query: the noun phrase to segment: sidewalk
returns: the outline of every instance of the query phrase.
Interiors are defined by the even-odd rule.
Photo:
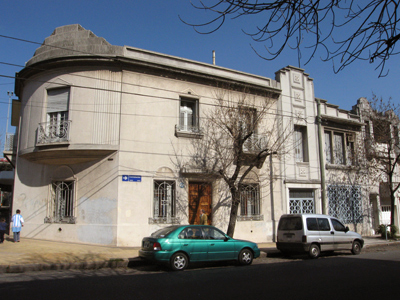
[[[118,247],[68,243],[24,238],[18,243],[14,243],[12,239],[7,237],[3,244],[0,244],[0,273],[17,273],[31,271],[51,270],[74,269],[87,269],[110,268],[133,266],[142,263],[138,256],[139,248],[131,247]],[[364,237],[365,243],[364,248],[375,245],[392,243],[377,237]],[[276,251],[275,243],[261,243],[257,246],[263,251],[261,256],[266,256],[266,251]]]

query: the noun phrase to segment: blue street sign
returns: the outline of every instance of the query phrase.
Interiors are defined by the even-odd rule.
[[[131,182],[141,182],[141,176],[139,175],[122,175],[122,181]]]

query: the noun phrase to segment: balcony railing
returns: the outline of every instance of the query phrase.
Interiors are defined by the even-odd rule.
[[[11,134],[7,133],[6,136],[4,147],[4,151],[7,152],[9,152],[13,151],[14,145],[15,134]]]
[[[243,149],[245,153],[255,153],[267,148],[268,144],[268,136],[264,135],[254,134],[253,135],[249,137],[246,141],[243,146]]]
[[[65,142],[69,142],[69,133],[71,121],[57,121],[59,122],[54,122],[40,123],[38,128],[37,135],[37,144],[39,145],[56,143]]]
[[[179,137],[183,137],[200,138],[203,136],[203,133],[200,127],[198,126],[177,125],[175,125],[175,126],[175,135]]]

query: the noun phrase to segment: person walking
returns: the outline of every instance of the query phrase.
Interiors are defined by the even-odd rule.
[[[14,243],[16,242],[20,242],[20,232],[22,228],[24,225],[24,220],[22,216],[20,215],[21,211],[18,209],[17,209],[15,214],[12,216],[12,220],[13,224],[12,228],[14,239]]]
[[[208,219],[207,214],[206,214],[204,209],[201,209],[200,212],[200,225],[208,225]]]

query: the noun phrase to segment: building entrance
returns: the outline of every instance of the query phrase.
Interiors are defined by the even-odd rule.
[[[204,210],[208,217],[208,224],[211,225],[212,221],[211,207],[212,199],[212,192],[211,183],[191,182],[189,184],[189,224],[200,224],[200,220],[199,213],[201,209],[205,209]]]

